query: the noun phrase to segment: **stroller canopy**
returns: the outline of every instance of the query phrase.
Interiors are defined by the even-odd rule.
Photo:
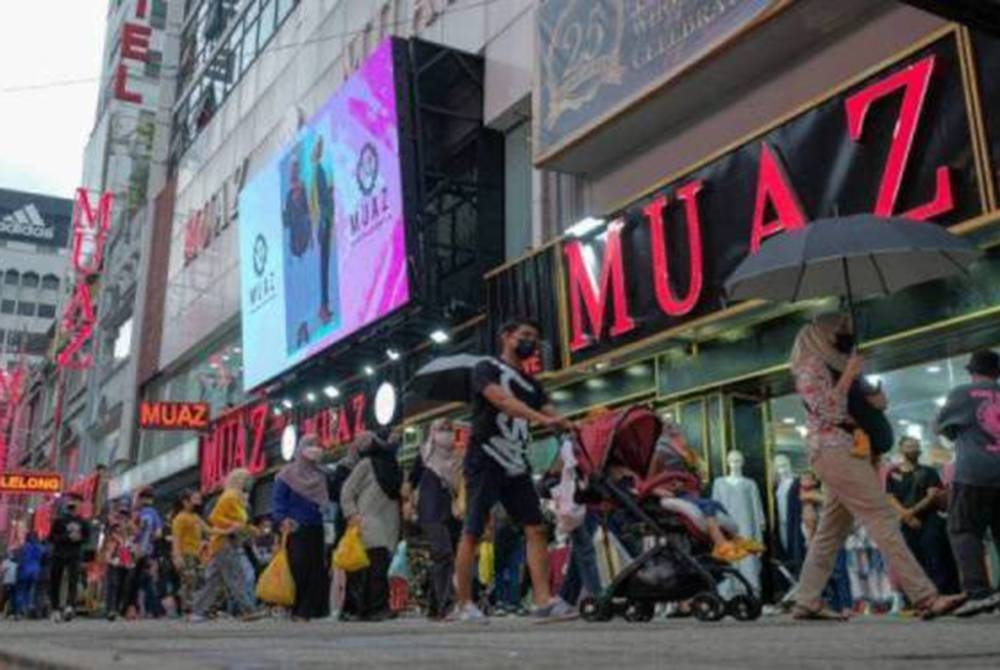
[[[651,410],[640,405],[602,414],[583,423],[579,430],[578,466],[584,476],[604,471],[609,463],[618,464],[645,478],[648,474],[662,426],[662,420]]]

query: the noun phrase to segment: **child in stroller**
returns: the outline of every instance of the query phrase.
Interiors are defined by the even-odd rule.
[[[716,502],[701,498],[697,459],[675,425],[665,426],[656,414],[646,407],[636,406],[599,416],[581,427],[577,442],[580,487],[589,502],[603,501],[623,510],[653,544],[624,568],[600,596],[583,600],[580,613],[586,621],[607,620],[620,612],[629,621],[651,620],[657,602],[688,602],[693,615],[704,621],[717,621],[728,613],[740,620],[754,620],[761,614],[761,604],[749,583],[728,563],[760,548],[736,538],[736,527]],[[724,601],[717,588],[724,579],[737,583],[739,593]]]

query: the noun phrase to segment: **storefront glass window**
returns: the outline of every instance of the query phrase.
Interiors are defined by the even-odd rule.
[[[227,408],[239,406],[247,400],[242,381],[243,362],[239,333],[235,332],[224,338],[222,342],[208,349],[206,354],[196,356],[194,360],[166,379],[154,383],[145,394],[144,400],[209,402],[212,416],[216,416]],[[144,431],[140,443],[140,462],[150,459],[178,446],[191,436],[183,431]]]
[[[930,465],[940,465],[951,460],[951,452],[946,449],[934,432],[933,423],[950,390],[970,380],[964,368],[968,355],[923,363],[892,371],[868,374],[869,381],[882,384],[890,402],[887,414],[893,426],[897,442],[903,435],[919,439],[923,446],[924,458]],[[800,473],[809,467],[804,443],[806,414],[801,399],[796,395],[787,395],[771,401],[770,416],[775,445],[775,455],[783,454],[789,457],[795,472]]]

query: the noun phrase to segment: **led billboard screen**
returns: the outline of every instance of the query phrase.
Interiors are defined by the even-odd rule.
[[[242,329],[245,388],[255,387],[407,304],[410,298],[407,258],[394,49],[399,45],[390,39],[382,43],[365,62],[297,133],[296,138],[244,185],[239,197]]]

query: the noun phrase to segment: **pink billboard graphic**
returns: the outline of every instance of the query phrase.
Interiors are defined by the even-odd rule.
[[[243,333],[245,356],[244,385],[253,388],[408,303],[409,294],[395,77],[392,41],[387,39],[299,132],[292,143],[248,182],[239,198]]]

